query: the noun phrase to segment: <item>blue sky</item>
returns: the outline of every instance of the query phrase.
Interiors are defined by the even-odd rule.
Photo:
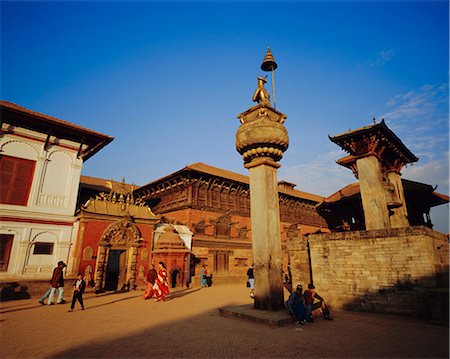
[[[346,154],[327,137],[373,123],[371,118],[385,118],[386,123],[421,160],[403,171],[403,177],[437,186],[440,193],[449,194],[448,136],[449,10],[447,1],[387,1],[189,2],[67,2],[3,2],[1,8],[1,98],[115,137],[114,141],[86,163],[83,171],[85,175],[122,180],[142,185],[196,162],[200,162],[246,174],[234,144],[236,131],[239,125],[236,115],[253,105],[251,98],[256,85],[256,77],[264,74],[259,67],[269,45],[279,66],[276,72],[277,109],[287,114],[286,126],[290,137],[290,146],[281,162],[278,178],[297,183],[297,189],[325,196],[356,180],[350,171],[335,164],[335,160]],[[448,233],[448,206],[442,206],[431,214],[438,230]]]

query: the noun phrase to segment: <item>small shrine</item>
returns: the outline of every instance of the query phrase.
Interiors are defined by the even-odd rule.
[[[366,230],[405,227],[410,226],[400,170],[407,164],[416,162],[419,160],[387,126],[383,119],[382,122],[343,133],[330,138],[330,140],[338,145],[350,155],[337,160],[338,164],[352,170],[359,182]]]
[[[156,268],[159,261],[165,263],[169,277],[169,285],[171,288],[180,287],[185,287],[190,281],[190,257],[191,253],[190,246],[192,236],[192,232],[185,226],[177,225],[161,224],[155,229],[154,240],[154,244],[152,254],[152,262]]]

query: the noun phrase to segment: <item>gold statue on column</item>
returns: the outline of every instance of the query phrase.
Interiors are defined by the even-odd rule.
[[[258,77],[258,84],[257,88],[254,93],[252,100],[259,103],[269,105],[270,107],[270,95],[266,88],[265,90],[264,84],[268,82],[266,80],[267,76],[263,77]]]

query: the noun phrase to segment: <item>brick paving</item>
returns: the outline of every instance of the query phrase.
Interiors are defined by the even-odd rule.
[[[139,291],[99,296],[87,295],[85,299],[86,310],[82,311],[77,306],[74,312],[68,314],[69,304],[43,307],[36,302],[38,298],[1,303],[0,332],[1,358],[139,358],[143,357],[162,358],[449,358],[448,327],[433,325],[411,318],[389,315],[335,311],[336,321],[318,320],[301,328],[293,324],[284,327],[274,328],[267,325],[219,316],[218,307],[249,304],[248,289],[241,285],[222,285],[203,289],[195,288],[174,292],[171,299],[163,303],[141,300]]]

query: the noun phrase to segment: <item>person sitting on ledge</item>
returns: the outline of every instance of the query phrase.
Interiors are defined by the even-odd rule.
[[[324,299],[315,291],[315,287],[312,283],[308,284],[308,289],[304,291],[305,307],[305,319],[309,322],[313,322],[311,314],[312,310],[322,308],[323,318],[327,320],[334,320],[330,313],[326,305]],[[316,298],[320,302],[313,303]]]
[[[296,324],[305,324],[305,303],[303,293],[303,288],[301,285],[297,285],[296,290],[291,293],[286,303],[287,308],[289,312]]]

